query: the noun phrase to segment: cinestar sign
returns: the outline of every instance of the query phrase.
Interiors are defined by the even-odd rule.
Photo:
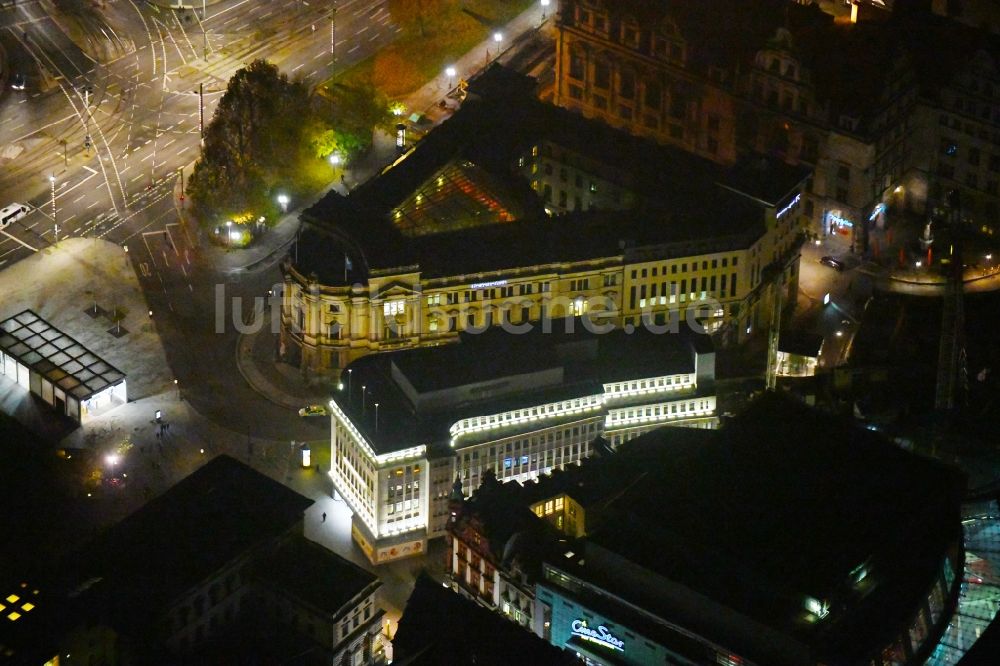
[[[599,625],[596,629],[588,626],[585,620],[573,620],[571,627],[573,635],[577,636],[585,640],[616,650],[624,652],[624,642],[613,634],[604,625]]]

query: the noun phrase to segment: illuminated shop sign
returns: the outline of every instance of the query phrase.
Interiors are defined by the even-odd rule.
[[[578,619],[573,621],[572,626],[572,634],[585,640],[591,642],[616,650],[624,652],[624,642],[609,631],[605,626],[601,625],[595,628],[589,627],[585,620]]]
[[[828,214],[829,219],[832,224],[847,227],[853,227],[853,223],[849,220],[832,213]]]
[[[497,287],[506,285],[508,281],[505,279],[487,282],[475,283],[470,286],[470,290],[482,289],[486,288]]]
[[[792,201],[779,211],[775,216],[780,219],[782,217],[798,204],[801,198],[801,194],[796,194]]]
[[[886,209],[885,203],[881,203],[876,205],[869,217],[869,221],[874,220],[879,214],[884,212]]]

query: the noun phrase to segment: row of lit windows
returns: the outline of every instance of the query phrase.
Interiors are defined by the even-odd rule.
[[[644,420],[655,420],[669,418],[682,418],[696,413],[701,414],[714,410],[714,397],[710,400],[702,400],[695,402],[683,402],[667,403],[634,408],[610,410],[607,416],[606,428],[625,423]]]
[[[689,268],[689,263],[685,261],[680,263],[666,264],[639,269],[631,269],[631,280],[644,279],[661,275],[666,276],[668,272],[668,265],[670,274],[687,273]],[[700,270],[704,271],[728,268],[730,263],[730,257],[722,257],[709,260],[705,259],[700,262]],[[699,270],[699,262],[695,260],[690,263],[690,271],[694,273]],[[737,267],[739,258],[736,254],[731,257],[731,267]]]
[[[539,503],[533,507],[533,510],[536,515],[540,517],[562,511],[564,507],[564,497],[558,497],[553,500],[548,500],[543,503]]]

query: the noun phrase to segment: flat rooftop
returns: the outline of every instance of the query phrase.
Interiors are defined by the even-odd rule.
[[[496,65],[470,86],[470,95],[459,111],[431,132],[395,164],[344,197],[333,191],[303,213],[304,227],[295,266],[304,276],[314,273],[324,285],[344,282],[342,256],[349,255],[355,268],[348,281],[364,281],[371,271],[417,265],[425,277],[444,277],[558,262],[619,257],[633,248],[677,244],[677,256],[745,248],[764,232],[765,208],[793,195],[809,172],[759,155],[728,170],[678,149],[650,142],[561,108],[543,103],[517,85],[494,85],[517,76]],[[593,210],[548,216],[538,195],[517,171],[518,159],[543,144],[556,146],[574,161],[595,165],[599,177],[637,195],[637,204],[626,211]],[[708,243],[699,253],[685,245],[695,241]],[[489,252],[469,250],[489,247]]]
[[[682,329],[679,334],[655,334],[641,328],[629,335],[620,329],[601,335],[586,332],[579,320],[574,320],[574,333],[566,333],[564,320],[554,320],[550,334],[537,327],[526,335],[513,335],[496,326],[478,335],[461,334],[459,343],[366,356],[351,364],[342,376],[344,390],[335,394],[333,398],[380,454],[424,444],[448,447],[450,425],[465,417],[491,414],[603,392],[602,384],[642,378],[695,372],[695,348],[704,353],[712,348],[709,338]],[[375,426],[375,402],[379,402],[377,430]],[[362,386],[367,400],[362,408]]]
[[[82,401],[125,379],[125,374],[90,351],[73,338],[59,330],[30,310],[25,310],[0,323],[0,348],[76,399]]]
[[[622,446],[621,456],[627,458],[632,445],[670,451],[627,488],[607,509],[606,518],[589,539],[593,543],[811,646],[818,662],[852,663],[874,645],[888,645],[893,631],[906,624],[940,571],[947,547],[961,536],[959,509],[965,480],[954,468],[900,450],[879,435],[770,393],[718,431],[692,433],[682,429],[661,428]],[[717,624],[682,609],[656,590],[616,583],[615,572],[561,561],[556,564],[639,605],[722,643],[763,664],[774,660],[721,634]],[[830,615],[812,624],[802,620],[806,596],[831,601]],[[867,566],[869,586],[862,595],[851,588],[852,572]]]

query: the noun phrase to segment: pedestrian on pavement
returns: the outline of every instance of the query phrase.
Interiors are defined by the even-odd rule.
[[[322,515],[322,520],[321,522],[325,523],[327,516],[326,512],[323,512]]]

